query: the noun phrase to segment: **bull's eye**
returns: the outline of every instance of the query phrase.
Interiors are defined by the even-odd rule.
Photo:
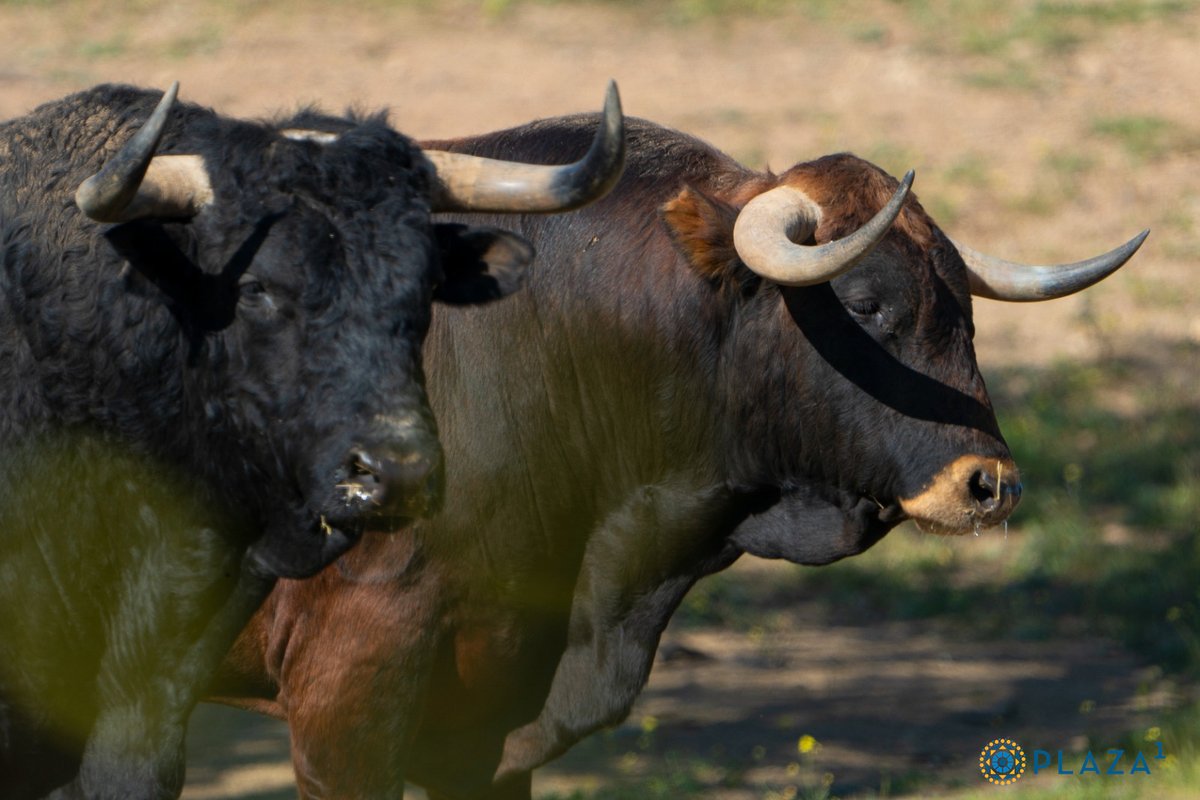
[[[880,313],[881,309],[877,301],[869,299],[847,301],[846,306],[851,313],[860,318],[872,317]]]
[[[239,283],[239,293],[244,297],[252,297],[266,294],[266,287],[259,281],[255,280],[247,280]]]
[[[246,310],[257,314],[272,313],[276,310],[275,301],[263,283],[247,275],[238,283],[238,302]]]

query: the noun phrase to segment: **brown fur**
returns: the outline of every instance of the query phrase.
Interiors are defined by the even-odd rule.
[[[836,154],[794,166],[781,177],[779,182],[797,187],[823,207],[824,219],[815,234],[816,244],[822,244],[845,236],[864,225],[887,203],[898,187],[898,181],[874,165],[850,154]],[[922,250],[930,249],[935,241],[933,224],[911,191],[900,216],[893,224],[893,230],[910,239]]]
[[[723,201],[687,186],[681,193],[663,207],[662,213],[676,243],[687,256],[698,273],[711,280],[720,280],[728,275],[730,266],[738,259],[730,234],[739,210]]]
[[[781,185],[789,185],[801,190],[822,207],[823,219],[809,244],[819,245],[844,237],[866,224],[891,198],[899,184],[894,178],[868,162],[850,154],[839,154],[796,165],[779,177],[766,173],[743,181],[732,191],[707,192],[689,185],[663,206],[661,213],[677,245],[698,272],[711,281],[727,280],[736,277],[740,264],[732,239],[733,226],[742,207],[758,194]],[[922,250],[931,248],[935,242],[934,226],[911,192],[903,210],[893,226],[894,230]]]

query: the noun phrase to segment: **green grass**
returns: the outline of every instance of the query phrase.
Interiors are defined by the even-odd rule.
[[[171,59],[180,60],[199,55],[213,55],[220,50],[224,42],[225,34],[220,27],[212,24],[204,24],[190,34],[178,37],[167,44],[165,48],[165,55]]]
[[[1142,753],[1151,775],[1101,776],[1078,774],[1086,750],[1065,750],[1062,764],[1076,775],[1058,776],[1056,753],[1052,753],[1050,766],[1034,776],[1031,766],[1017,784],[1001,788],[983,783],[940,783],[935,772],[911,771],[901,775],[882,777],[877,788],[853,792],[852,799],[945,796],[960,800],[995,800],[999,791],[1010,800],[1181,800],[1194,797],[1194,787],[1200,784],[1200,749],[1197,745],[1197,733],[1200,729],[1200,706],[1192,706],[1167,716],[1160,726],[1132,731],[1121,741],[1086,743],[1103,772],[1109,765],[1108,749],[1116,747],[1126,752],[1117,767],[1129,771],[1138,752]],[[631,748],[618,757],[618,774],[606,777],[603,787],[538,794],[539,800],[670,800],[706,796],[732,789],[760,800],[835,800],[832,775],[818,771],[802,755],[786,767],[786,779],[777,786],[757,785],[748,775],[749,770],[769,757],[761,749],[747,754],[710,753],[707,757],[669,752],[655,755],[653,745],[633,744],[610,732],[599,747],[616,756],[625,747]],[[1159,741],[1167,758],[1161,761],[1156,758]],[[1026,751],[1027,759],[1033,759],[1033,751]],[[598,748],[593,741],[584,746]]]
[[[952,186],[960,186],[976,190],[985,190],[990,188],[994,182],[993,169],[987,156],[979,152],[966,152],[945,169],[944,180]]]
[[[921,162],[921,154],[909,146],[896,142],[883,140],[875,143],[866,148],[862,156],[880,167],[892,175],[902,176],[910,169],[918,168]]]
[[[96,60],[117,57],[127,52],[129,46],[128,35],[124,33],[119,33],[106,39],[85,41],[78,46],[79,54],[87,59]]]
[[[840,7],[837,0],[737,0],[477,0],[478,5],[487,15],[498,16],[520,6],[546,6],[570,3],[580,5],[608,5],[630,8],[666,23],[690,23],[712,19],[722,20],[727,18],[752,15],[763,16],[796,9],[818,21],[826,19]]]
[[[904,24],[916,38],[917,47],[926,52],[959,61],[958,72],[963,83],[974,88],[1022,91],[1041,91],[1054,86],[1055,70],[1047,68],[1118,26],[1142,25],[1176,20],[1197,8],[1197,0],[1095,0],[1091,2],[1029,0],[895,0],[904,13]]]
[[[1036,71],[1022,66],[1027,50],[1032,49],[1040,55],[1065,55],[1112,27],[1173,20],[1197,8],[1198,0],[1095,0],[1088,2],[1033,0],[855,0],[476,0],[476,5],[488,15],[499,16],[521,6],[546,6],[570,3],[618,6],[633,9],[665,24],[683,24],[750,16],[793,16],[830,29],[865,47],[890,41],[895,33],[891,26],[914,32],[922,50],[948,55],[994,59],[1001,67],[969,73],[965,79],[978,85],[1035,86],[1042,82]],[[882,16],[876,12],[885,5],[890,13]],[[436,7],[436,0],[425,0],[420,4]],[[358,0],[362,2],[387,2],[383,0]]]
[[[1002,60],[989,66],[965,70],[961,80],[968,86],[981,89],[1035,90],[1041,87],[1042,79],[1034,66],[1017,61]]]
[[[1200,150],[1200,134],[1166,118],[1152,115],[1126,115],[1098,118],[1091,124],[1092,133],[1115,142],[1133,159],[1140,162],[1156,160],[1175,153],[1186,153]]]
[[[834,776],[814,770],[801,755],[786,768],[786,780],[777,787],[755,786],[745,773],[767,757],[762,747],[740,757],[721,754],[705,758],[671,752],[646,756],[631,750],[619,759],[621,775],[606,777],[604,786],[591,790],[578,789],[565,794],[552,792],[537,794],[538,800],[680,800],[722,790],[734,789],[751,792],[762,800],[832,800],[836,796],[830,791]],[[923,775],[904,775],[885,781],[885,797],[899,792],[916,790],[927,782]]]
[[[1027,193],[1006,199],[1005,206],[1014,212],[1043,216],[1055,214],[1078,200],[1087,181],[1088,176],[1098,165],[1100,160],[1089,152],[1082,144],[1069,149],[1055,149],[1045,153],[1041,156],[1033,187]]]
[[[1019,518],[1035,523],[1055,523],[1067,499],[1071,508],[1093,519],[1102,518],[1142,527],[1158,527],[1175,534],[1194,533],[1200,506],[1200,486],[1197,482],[1200,424],[1195,411],[1194,387],[1186,370],[1159,375],[1147,359],[1112,359],[1092,364],[1062,364],[1045,371],[1001,373],[990,382],[1000,411],[1001,425],[1033,491],[1023,500]],[[1176,365],[1196,364],[1199,354],[1195,346],[1183,344],[1154,353],[1165,371]]]
[[[1076,775],[1069,777],[1056,775],[1056,759],[1040,781],[1032,776],[1004,789],[1004,796],[1010,800],[1100,800],[1182,800],[1194,798],[1200,776],[1200,705],[1193,705],[1169,715],[1160,726],[1145,730],[1131,731],[1121,742],[1090,745],[1102,771],[1108,766],[1104,755],[1111,746],[1123,749],[1127,755],[1117,768],[1130,769],[1135,752],[1142,752],[1152,774],[1120,777],[1112,776]],[[986,786],[974,791],[954,794],[955,800],[995,800],[998,787]],[[1077,770],[1083,762],[1084,752],[1075,751],[1064,754],[1064,768]],[[1160,740],[1166,757],[1162,762],[1155,758]]]
[[[1036,2],[972,0],[900,0],[900,4],[926,32],[926,46],[930,49],[957,55],[995,56],[1005,55],[1024,44],[1046,55],[1069,53],[1087,39],[1102,34],[1107,27],[1170,20],[1197,8],[1196,0],[1096,0],[1089,2],[1040,0]]]

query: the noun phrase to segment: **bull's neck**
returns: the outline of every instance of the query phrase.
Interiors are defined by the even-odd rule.
[[[548,281],[549,276],[535,276],[527,290],[500,304],[463,310],[439,309],[425,349],[431,399],[448,452],[470,452],[473,459],[510,458],[521,465],[539,498],[594,506],[597,513],[639,486],[684,479],[702,486],[723,481],[715,454],[719,409],[714,407],[712,366],[691,338],[703,324],[698,319],[666,319],[653,305],[656,298],[638,294],[650,288],[604,289],[604,275],[594,271],[590,277]]]

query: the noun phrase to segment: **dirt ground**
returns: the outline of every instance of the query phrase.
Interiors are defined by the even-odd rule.
[[[664,4],[333,2],[135,2],[116,11],[100,1],[0,2],[0,120],[99,81],[119,81],[161,87],[179,79],[182,99],[257,118],[312,102],[328,109],[389,107],[396,127],[418,138],[481,132],[555,114],[598,109],[607,79],[618,80],[626,112],[688,130],[753,166],[779,168],[829,152],[850,149],[897,173],[916,168],[916,193],[952,236],[981,250],[1021,261],[1062,261],[1094,255],[1149,227],[1153,234],[1129,268],[1084,295],[1036,305],[977,303],[979,361],[987,368],[1151,351],[1160,343],[1200,343],[1196,266],[1200,243],[1200,8],[1113,24],[1084,24],[1070,45],[1049,50],[1034,37],[1011,42],[1001,51],[964,43],[960,33],[894,2],[798,3],[822,12],[683,19],[656,11]],[[711,757],[758,745],[764,748],[754,762],[764,784],[785,784],[802,734],[822,743],[802,760],[804,774],[834,774],[839,792],[879,788],[879,776],[942,767],[968,777],[978,748],[995,736],[1027,733],[1068,746],[1089,733],[1125,731],[1148,722],[1155,706],[1136,658],[1103,642],[961,642],[926,624],[830,627],[793,608],[794,630],[765,648],[748,634],[695,630],[668,635],[669,650],[693,655],[660,662],[631,722],[578,757],[572,753],[538,780],[541,792],[600,786],[609,773],[637,774],[639,754],[681,749]],[[188,799],[291,797],[285,730],[268,720],[204,708],[194,725]],[[656,720],[648,745],[642,720]],[[997,39],[1007,24],[994,19]]]
[[[1092,742],[1114,743],[1127,730],[1152,726],[1177,699],[1132,655],[1103,640],[1028,642],[967,641],[927,623],[899,622],[852,626],[805,618],[805,607],[789,608],[786,633],[734,632],[718,628],[667,632],[651,680],[629,720],[617,730],[595,736],[535,775],[534,796],[596,790],[617,783],[643,785],[654,780],[676,784],[675,791],[654,797],[754,800],[785,797],[789,786],[814,791],[826,780],[838,797],[873,796],[886,786],[898,795],[918,773],[931,776],[939,793],[984,786],[978,772],[979,750],[992,739],[1009,737],[1029,748],[1082,750]],[[196,712],[190,745],[188,800],[282,800],[295,796],[284,724],[242,712],[208,705]],[[746,560],[734,569],[759,577],[795,567]],[[812,751],[802,754],[798,746],[805,735],[816,741]],[[916,789],[922,797],[935,788],[921,783]]]

